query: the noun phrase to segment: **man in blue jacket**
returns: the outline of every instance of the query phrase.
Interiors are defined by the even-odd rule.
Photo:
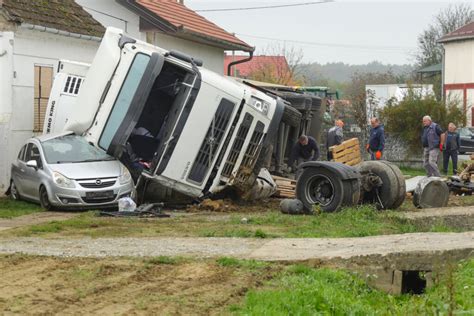
[[[434,176],[439,177],[441,176],[437,165],[438,158],[443,146],[441,140],[441,135],[443,132],[439,125],[432,121],[431,116],[423,116],[423,123],[424,127],[422,136],[423,154],[423,161],[424,167],[427,172],[428,177]]]
[[[374,117],[370,120],[372,128],[371,128],[369,141],[367,145],[367,150],[371,156],[371,160],[379,160],[382,158],[382,154],[384,149],[385,140],[384,133],[384,129],[380,122],[378,118]]]
[[[456,127],[453,122],[448,124],[448,130],[445,135],[445,140],[443,150],[443,170],[444,174],[448,174],[449,159],[452,158],[453,168],[453,175],[457,174],[458,153],[460,146],[460,135],[456,131]]]

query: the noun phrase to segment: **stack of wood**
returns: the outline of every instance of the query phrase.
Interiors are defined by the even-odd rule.
[[[273,176],[274,181],[277,185],[277,190],[275,194],[273,195],[274,197],[285,198],[295,198],[296,182],[296,180],[277,176]]]
[[[342,144],[333,146],[329,148],[332,152],[333,156],[333,161],[343,163],[352,166],[357,164],[361,162],[360,144],[358,138],[353,138],[346,141],[342,142]]]

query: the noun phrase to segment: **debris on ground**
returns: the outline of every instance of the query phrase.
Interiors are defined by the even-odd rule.
[[[449,188],[447,184],[442,178],[438,177],[425,177],[419,181],[415,190],[414,189],[413,204],[418,208],[427,208],[442,207],[446,207],[448,203],[450,193]]]
[[[161,217],[170,217],[170,215],[163,212],[162,208],[164,203],[154,203],[152,204],[142,204],[137,208],[132,211],[124,210],[116,212],[104,211],[99,212],[99,216],[122,217],[138,217],[142,218]]]

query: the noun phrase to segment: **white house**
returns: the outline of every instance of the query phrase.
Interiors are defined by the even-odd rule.
[[[168,0],[147,1],[143,0],[67,0],[55,1],[33,0],[0,0],[0,196],[4,193],[9,185],[11,162],[15,159],[22,144],[33,135],[42,132],[43,122],[53,77],[60,59],[66,59],[90,63],[98,47],[106,26],[114,26],[125,30],[130,35],[168,49],[178,50],[203,60],[206,67],[222,73],[225,50],[240,50],[251,52],[254,48],[187,8],[181,3]]]
[[[474,126],[473,113],[474,115],[474,22],[472,22],[442,37],[439,42],[443,44],[444,49],[443,70],[443,85],[444,95],[447,100],[455,100],[460,101],[467,118],[467,126]]]

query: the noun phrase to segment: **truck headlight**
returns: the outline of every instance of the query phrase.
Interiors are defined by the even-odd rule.
[[[62,188],[74,188],[75,186],[73,180],[66,177],[60,173],[58,172],[53,172],[53,179],[56,185]]]
[[[257,98],[252,96],[250,99],[250,104],[253,108],[262,113],[267,116],[270,105],[270,103]]]
[[[119,177],[119,183],[121,184],[125,184],[131,181],[131,175],[129,171],[125,166],[121,165],[121,175]]]

